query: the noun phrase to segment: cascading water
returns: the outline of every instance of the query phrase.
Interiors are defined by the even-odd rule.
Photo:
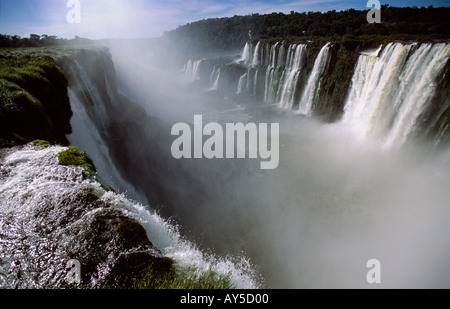
[[[35,146],[28,146],[8,154],[1,162],[0,185],[0,286],[4,288],[38,288],[63,286],[66,281],[66,264],[76,253],[86,256],[98,254],[98,252],[80,252],[76,250],[90,250],[86,245],[93,232],[88,229],[90,222],[95,220],[95,216],[104,210],[101,206],[89,205],[83,199],[85,192],[95,192],[101,202],[109,206],[108,210],[115,209],[139,221],[145,228],[153,244],[166,256],[174,259],[179,267],[186,268],[195,267],[201,272],[212,270],[219,274],[226,275],[230,274],[233,284],[241,288],[257,288],[250,274],[252,268],[244,259],[235,265],[231,261],[205,255],[191,243],[183,239],[175,227],[147,208],[121,195],[106,190],[96,181],[87,177],[82,167],[62,166],[58,164],[57,154],[66,149],[62,147],[52,147],[45,150]],[[99,274],[91,279],[94,285],[107,274],[108,264],[123,253],[111,243],[104,246],[109,246],[109,257],[99,269]],[[75,207],[78,200],[86,209],[81,206]]]
[[[252,63],[253,56],[252,47],[252,43],[251,45],[248,41],[245,45],[241,58],[238,61],[238,63],[242,63],[245,65]]]
[[[318,108],[325,94],[337,88],[346,90],[338,94],[342,101],[338,108],[343,112],[345,96],[350,88],[344,117],[358,122],[366,111],[373,116],[366,132],[372,132],[371,126],[378,125],[391,129],[394,119],[387,119],[385,124],[376,120],[389,104],[387,100],[397,96],[400,75],[407,81],[420,85],[406,73],[412,65],[416,52],[436,60],[422,60],[437,69],[448,56],[438,43],[427,52],[426,46],[394,43],[378,51],[364,52],[360,55],[347,50],[341,54],[337,44],[330,46],[270,44],[260,42],[257,53],[251,51],[253,44],[248,43],[242,56],[222,63],[221,80],[230,82],[229,93],[224,90],[224,100],[201,93],[192,101],[204,103],[198,108],[187,108],[186,122],[192,124],[192,115],[202,114],[205,118],[220,123],[238,122],[249,123],[280,123],[280,168],[270,172],[255,170],[251,160],[180,160],[180,166],[170,160],[159,174],[170,184],[168,193],[177,202],[173,212],[203,244],[225,254],[245,252],[259,268],[268,287],[365,287],[370,288],[366,280],[368,259],[379,258],[383,264],[383,287],[410,287],[449,286],[447,261],[450,256],[448,233],[448,191],[449,175],[448,154],[430,155],[425,161],[420,147],[385,153],[368,141],[356,142],[345,129],[353,123],[325,124],[312,117],[297,117],[294,112],[280,110],[296,108],[303,90],[305,103],[312,102],[308,112]],[[306,59],[306,49],[312,47],[320,52],[316,59]],[[359,98],[371,98],[378,95],[380,103],[374,107]],[[248,97],[257,102],[265,101],[277,104],[249,104]],[[337,72],[339,81],[330,84],[330,76]],[[345,73],[347,84],[341,85],[340,73]],[[144,156],[141,161],[152,162],[154,156]],[[211,78],[205,78],[205,90],[210,86]],[[166,106],[170,99],[154,103]],[[405,93],[414,91],[410,85],[405,88]],[[427,76],[417,69],[413,71],[420,76]],[[360,108],[362,113],[349,116]],[[349,87],[353,72],[353,85]]]
[[[215,67],[211,76],[211,80],[212,84],[210,89],[208,90],[212,91],[217,90],[219,88],[219,84],[221,73],[221,72],[220,68],[216,69]]]
[[[241,94],[244,90],[247,85],[247,73],[246,73],[240,77],[238,84],[238,88],[236,94]]]
[[[260,54],[261,42],[258,42],[255,48],[254,54],[252,58],[252,65],[253,67],[257,67],[260,63]]]
[[[416,127],[416,122],[420,115],[424,112],[434,95],[436,79],[442,71],[450,56],[450,44],[423,44],[413,55],[399,78],[401,85],[399,90],[394,99],[395,107],[398,111],[391,129],[388,135],[384,146],[390,148],[396,145],[401,145],[405,143]]]
[[[237,94],[245,92],[243,86],[246,80],[247,84],[245,91],[251,93],[255,96],[260,96],[263,101],[270,103],[276,103],[283,108],[292,108],[294,105],[294,99],[297,92],[298,82],[305,58],[306,46],[302,44],[298,45],[294,44],[288,47],[287,52],[283,44],[278,42],[271,46],[258,42],[254,52],[248,61],[241,62],[249,67],[248,72],[239,78]],[[247,54],[249,48],[247,43],[244,49],[243,55]]]
[[[279,69],[283,62],[283,50],[284,50],[283,46],[279,47],[279,41],[271,47],[270,52],[269,67],[267,68],[266,75],[264,91],[264,102],[271,102],[275,101],[275,99],[277,88],[277,81],[279,77]],[[276,54],[279,48],[279,55]]]
[[[199,68],[202,61],[203,60],[194,60],[196,61],[189,60],[186,66],[185,73],[185,78],[187,83],[190,83],[196,81],[200,79],[199,72]]]
[[[117,113],[116,109],[128,112],[133,109],[132,105],[118,95],[114,67],[107,52],[82,51],[60,61],[69,82],[69,95],[74,116],[71,125],[74,133],[68,139],[81,150],[88,151],[98,167],[99,179],[125,193],[127,197],[105,190],[100,183],[86,176],[81,167],[59,167],[57,154],[66,149],[60,146],[43,149],[32,146],[0,153],[0,287],[27,288],[60,287],[65,281],[65,263],[73,257],[73,250],[82,249],[86,241],[84,234],[95,237],[96,233],[83,225],[96,220],[93,216],[103,209],[97,209],[96,203],[87,204],[84,193],[95,192],[100,202],[109,205],[108,211],[116,210],[137,220],[144,226],[152,243],[161,251],[162,255],[173,259],[179,268],[196,268],[201,272],[213,271],[219,274],[230,276],[233,285],[239,288],[258,288],[255,273],[247,259],[238,257],[228,258],[206,254],[182,236],[177,226],[161,218],[151,207],[129,200],[129,196],[144,203],[147,199],[124,178],[112,146],[120,137],[114,133],[116,125],[125,119],[125,113]],[[100,283],[117,257],[124,253],[120,248],[107,244],[105,262],[90,279],[93,285]],[[89,256],[99,254],[98,248],[86,248],[86,252],[80,253]],[[81,218],[76,217],[85,210]]]
[[[321,50],[316,60],[315,64],[308,81],[306,88],[300,101],[299,108],[297,113],[311,116],[312,112],[313,103],[317,96],[320,79],[326,68],[328,64],[329,60],[330,47],[330,43],[327,43]]]
[[[133,188],[121,175],[110,156],[112,151],[111,146],[117,136],[110,136],[108,131],[116,122],[125,119],[119,113],[119,120],[115,119],[111,106],[125,106],[130,109],[130,105],[123,105],[123,99],[119,96],[115,82],[115,76],[106,75],[104,78],[107,83],[113,85],[105,89],[101,88],[102,80],[95,80],[86,71],[85,66],[77,62],[76,68],[67,66],[66,71],[74,70],[83,74],[70,74],[69,87],[69,92],[74,111],[77,111],[77,116],[81,121],[73,121],[72,124],[74,133],[69,138],[75,145],[86,151],[92,151],[92,158],[105,166],[104,172],[99,169],[99,175],[119,183],[119,187],[129,196],[136,200],[145,202],[149,205],[144,195]],[[161,251],[163,255],[174,259],[177,265],[183,268],[195,268],[202,272],[212,271],[225,275],[230,275],[232,282],[236,287],[245,288],[257,288],[258,286],[255,279],[256,275],[249,262],[244,258],[234,258],[234,260],[207,255],[202,252],[192,243],[182,237],[176,226],[170,224],[155,213],[151,207],[129,201],[125,196],[106,194],[113,202],[133,215],[145,228],[153,244]],[[77,92],[70,88],[75,85],[82,85],[83,81],[89,84],[87,88]],[[198,76],[198,68],[202,60],[193,61],[193,75]],[[218,82],[220,78],[220,68],[217,68],[213,87],[218,87]],[[80,102],[79,97],[81,97],[86,101],[95,101],[95,106],[86,105],[86,102]],[[96,145],[104,145],[92,150],[88,145]],[[82,135],[86,131],[84,127],[86,123],[90,134]],[[99,143],[95,138],[100,136],[104,143]],[[103,89],[106,93],[98,90]],[[113,62],[106,65],[113,65]]]
[[[448,60],[448,43],[409,44],[399,43],[391,43],[384,47],[361,52],[354,69],[350,90],[346,98],[342,98],[343,113],[342,123],[352,128],[363,138],[370,136],[384,138],[384,147],[390,148],[394,145],[401,145],[413,135],[418,119],[426,112],[433,97],[435,84]],[[259,42],[255,45],[247,42],[240,58],[235,64],[245,66],[247,70],[235,80],[235,94],[250,94],[266,103],[274,103],[284,109],[296,109],[296,114],[312,116],[323,95],[321,82],[323,77],[333,73],[326,69],[330,66],[331,54],[333,47],[330,43],[324,44],[315,60],[311,73],[305,77],[303,68],[305,61],[312,61],[305,58],[308,45],[294,44],[287,46],[280,42],[273,44]],[[211,78],[212,90],[217,82],[218,74],[217,69],[213,69],[214,83]],[[186,67],[194,67],[190,60]],[[301,74],[304,85],[299,84]]]
[[[81,225],[99,210],[95,207],[68,225],[59,224],[63,214],[71,211],[65,201],[75,201],[81,192],[95,191],[101,202],[136,219],[145,227],[150,239],[163,255],[173,258],[180,267],[195,267],[205,272],[210,268],[221,274],[231,274],[232,282],[239,288],[258,287],[248,259],[239,257],[242,252],[260,267],[269,287],[365,287],[365,266],[368,258],[381,258],[389,270],[384,278],[387,286],[448,286],[448,271],[438,269],[448,261],[448,157],[429,158],[424,164],[421,154],[389,155],[353,142],[339,126],[325,125],[307,117],[285,117],[285,113],[271,113],[277,107],[246,107],[212,110],[218,105],[206,104],[194,112],[219,121],[281,122],[282,159],[278,169],[271,172],[253,170],[251,161],[172,161],[165,151],[170,129],[148,142],[146,134],[160,127],[145,127],[151,119],[134,117],[146,113],[119,97],[109,64],[91,56],[84,54],[64,66],[69,82],[69,95],[74,113],[70,142],[91,154],[103,179],[142,203],[131,202],[126,196],[105,190],[99,183],[83,174],[81,168],[58,166],[56,154],[65,148],[57,147],[42,149],[31,146],[0,154],[0,286],[5,287],[41,287],[56,284],[64,279],[60,268],[70,256],[65,249],[76,246],[81,240],[66,233],[71,229],[81,231]],[[378,51],[363,53],[358,58],[341,125],[354,128],[363,136],[381,135],[385,148],[403,144],[416,129],[419,116],[426,111],[435,90],[435,84],[450,56],[450,44],[415,44],[391,43]],[[232,94],[251,94],[284,108],[293,109],[299,99],[301,112],[310,115],[318,99],[323,75],[329,74],[327,67],[332,47],[328,44],[322,47],[309,77],[301,99],[299,82],[308,45],[260,44],[254,48],[248,42],[241,58],[230,67],[211,65],[212,73],[206,77],[206,86],[215,88],[233,73]],[[184,239],[179,228],[169,223],[150,208],[142,205],[151,194],[151,180],[139,188],[137,174],[142,177],[156,168],[155,186],[172,205],[174,218],[187,225],[186,231],[196,230],[200,245],[218,250],[217,256],[205,254],[191,242]],[[197,81],[202,60],[188,61],[185,71],[186,81]],[[47,215],[41,210],[53,200],[61,207]],[[154,102],[170,109],[169,99]],[[432,261],[419,252],[431,252]],[[188,94],[181,92],[179,96],[189,102]],[[174,92],[183,88],[167,85]],[[404,275],[420,273],[419,278]],[[239,258],[227,258],[234,253]],[[125,180],[124,170],[129,173]]]
[[[404,143],[414,130],[418,117],[424,112],[434,95],[435,81],[446,64],[450,55],[450,44],[414,44],[390,43],[383,50],[379,58],[368,55],[361,55],[355,70],[351,89],[348,97],[342,122],[353,129],[362,137],[372,136],[383,139],[384,147],[400,146]]]
[[[380,46],[377,50],[362,51],[355,68],[351,87],[345,103],[342,122],[363,137],[371,136],[384,139],[384,147],[388,148],[405,143],[414,133],[419,117],[426,112],[433,97],[436,80],[440,75],[448,60],[449,43],[418,44],[391,43],[384,47]],[[270,46],[259,42],[253,54],[249,54],[252,44],[247,43],[243,53],[245,61],[241,63],[251,67],[248,72],[240,76],[237,86],[237,95],[246,92],[258,96],[265,102],[278,104],[281,108],[292,109],[297,105],[294,99],[300,91],[298,82],[304,60],[306,45],[290,45],[286,52],[284,44],[278,42]],[[300,98],[296,113],[311,116],[314,111],[315,102],[320,99],[321,79],[325,74],[330,61],[331,46],[329,42],[321,48]]]
[[[297,88],[297,84],[300,72],[302,68],[306,50],[306,45],[301,44],[299,45],[291,45],[288,51],[286,64],[286,68],[281,79],[282,86],[279,96],[279,106],[283,108],[292,109],[294,102],[295,93]]]
[[[99,186],[86,179],[81,168],[59,166],[56,155],[64,149],[60,147],[36,150],[33,145],[6,155],[1,162],[2,170],[7,172],[0,175],[0,226],[1,230],[0,241],[0,285],[4,288],[42,288],[48,286],[59,286],[65,279],[65,263],[71,259],[68,246],[79,247],[85,239],[70,232],[80,230],[84,222],[88,222],[97,209],[87,209],[79,219],[76,215],[77,209],[71,209],[70,200],[75,200],[79,193],[89,189],[100,190]]]

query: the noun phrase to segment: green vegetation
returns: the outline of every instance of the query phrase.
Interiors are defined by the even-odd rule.
[[[384,42],[391,42],[395,40],[406,40],[425,41],[450,38],[450,8],[417,7],[407,8],[399,8],[391,7],[384,5],[382,9],[382,24],[368,24],[367,19],[368,10],[360,11],[352,9],[338,12],[334,10],[325,13],[317,12],[308,12],[303,13],[291,12],[291,14],[275,13],[263,15],[257,14],[246,16],[235,16],[231,18],[219,18],[203,20],[185,25],[164,34],[163,39],[168,42],[173,44],[172,52],[176,52],[175,46],[183,46],[183,52],[187,57],[212,51],[235,50],[241,49],[245,42],[249,40],[248,32],[252,29],[252,38],[258,40],[268,40],[294,42],[323,39],[338,43],[343,43],[345,47],[352,47],[359,44],[375,45]]]
[[[37,140],[33,141],[33,144],[40,147],[45,148],[47,148],[51,146],[51,143],[47,141],[40,140]]]
[[[73,55],[90,51],[105,51],[103,47],[71,47],[19,48],[0,48],[0,147],[6,147],[27,143],[37,139],[48,141],[53,144],[69,145],[66,136],[72,132],[70,121],[72,116],[72,112],[68,95],[68,82],[62,69],[67,62],[71,60]],[[103,74],[100,70],[97,74]]]
[[[82,153],[75,147],[69,145],[68,150],[61,152],[58,156],[59,160],[59,164],[65,166],[83,166],[90,175],[95,175],[96,169],[93,161],[86,153]]]
[[[67,144],[66,135],[71,133],[70,119],[72,115],[69,99],[67,93],[67,80],[58,65],[50,57],[36,57],[30,58],[24,54],[13,55],[2,51],[0,55],[0,138],[20,140],[27,142],[37,139],[47,140],[53,143]]]
[[[0,47],[12,47],[16,48],[25,47],[44,47],[53,46],[76,45],[88,45],[93,44],[91,40],[78,37],[73,38],[75,39],[70,40],[59,38],[55,36],[31,34],[29,38],[22,38],[17,35],[0,35]]]
[[[201,274],[193,270],[185,271],[176,270],[171,259],[163,257],[150,241],[144,228],[136,220],[129,218],[122,212],[101,200],[96,189],[89,188],[80,192],[75,198],[69,195],[57,204],[50,200],[34,214],[57,221],[50,226],[42,226],[42,233],[50,233],[54,227],[65,227],[78,220],[84,227],[67,233],[77,233],[76,239],[83,239],[84,249],[79,246],[67,245],[67,255],[81,261],[83,269],[82,279],[84,284],[80,288],[97,288],[105,281],[97,281],[97,285],[93,284],[94,279],[100,279],[99,266],[103,263],[109,263],[113,267],[106,278],[113,288],[156,288],[160,289],[179,288],[225,289],[232,286],[229,276],[220,276],[211,271]],[[19,136],[22,143],[32,141],[35,146],[48,147],[56,143],[68,144],[64,136],[70,132],[70,119],[72,114],[67,93],[67,81],[61,69],[73,53],[79,52],[84,53],[87,49],[75,48],[51,47],[53,48],[30,48],[0,49],[0,139],[15,139]],[[91,157],[70,145],[66,150],[58,154],[59,165],[68,166],[81,166],[93,177],[97,171]],[[99,209],[91,221],[81,220],[86,212]],[[92,67],[89,73],[102,75],[106,72]],[[117,255],[112,259],[111,247]],[[105,54],[98,54],[99,59]],[[69,284],[67,288],[75,288]],[[121,276],[128,279],[120,280]],[[59,213],[63,208],[65,213]]]
[[[121,289],[138,289],[142,290],[149,289],[208,289],[210,290],[231,289],[235,288],[231,282],[230,275],[222,276],[211,270],[204,273],[202,273],[197,270],[192,268],[185,270],[178,270],[172,267],[169,273],[162,274],[156,271],[154,267],[152,266],[146,269],[140,277],[130,283],[127,281],[120,286]],[[112,287],[107,284],[103,287],[107,289]]]

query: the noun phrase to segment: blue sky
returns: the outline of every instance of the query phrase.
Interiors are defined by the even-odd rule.
[[[292,11],[301,12],[314,11],[345,10],[351,8],[362,10],[366,9],[367,0],[347,0],[343,1],[331,0],[258,0],[254,1],[246,0],[180,0],[79,0],[81,7],[81,24],[68,24],[66,16],[70,9],[66,7],[68,0],[0,0],[0,34],[17,34],[23,37],[28,37],[30,33],[55,35],[66,38],[72,38],[76,35],[93,39],[116,38],[158,37],[165,31],[173,29],[180,25],[202,19],[214,17],[225,17],[255,13],[266,14],[264,13],[281,12],[288,13]],[[450,0],[415,1],[411,0],[381,0],[382,4],[401,7],[408,6],[450,6]]]

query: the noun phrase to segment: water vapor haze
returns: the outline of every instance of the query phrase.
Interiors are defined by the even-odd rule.
[[[280,149],[280,167],[273,171],[261,171],[257,163],[250,160],[174,160],[170,154],[171,132],[164,133],[151,143],[162,144],[164,166],[155,166],[162,190],[170,192],[163,207],[177,220],[182,223],[184,231],[204,248],[225,256],[234,254],[247,256],[264,276],[266,286],[278,288],[340,288],[344,287],[371,288],[366,279],[366,263],[371,259],[378,259],[382,262],[383,288],[410,288],[450,286],[447,262],[450,254],[446,220],[450,214],[447,206],[450,195],[447,188],[450,181],[449,150],[433,154],[426,151],[425,145],[411,145],[401,150],[383,150],[376,140],[360,140],[343,124],[325,124],[269,105],[253,104],[238,106],[223,97],[206,92],[190,90],[184,83],[182,73],[162,70],[147,57],[135,57],[116,46],[112,50],[119,75],[127,85],[123,91],[144,107],[150,115],[160,117],[167,130],[178,121],[192,122],[194,114],[201,114],[208,120],[222,122],[276,122],[281,124]],[[148,162],[153,162],[152,152],[141,148],[136,144],[133,148]],[[147,59],[138,71],[130,59]]]

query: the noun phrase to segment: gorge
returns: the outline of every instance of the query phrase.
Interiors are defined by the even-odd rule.
[[[1,239],[0,274],[2,286],[40,287],[60,283],[62,259],[72,258],[67,248],[81,246],[82,241],[67,230],[83,231],[82,222],[95,221],[91,215],[99,211],[99,203],[106,203],[110,209],[123,211],[143,226],[157,256],[172,258],[179,267],[194,267],[229,276],[237,288],[371,288],[366,281],[366,262],[375,258],[382,262],[383,287],[449,287],[450,269],[446,266],[450,253],[448,236],[450,166],[449,133],[450,102],[448,97],[450,44],[444,41],[428,42],[387,42],[354,51],[337,42],[319,41],[293,43],[258,40],[247,42],[238,53],[186,60],[184,68],[170,71],[153,50],[133,50],[128,42],[108,42],[109,49],[97,47],[30,49],[31,57],[54,60],[67,80],[66,93],[72,114],[66,142],[89,154],[95,163],[100,184],[86,177],[81,168],[57,166],[54,156],[64,148],[59,146],[36,150],[32,145],[16,146],[0,156],[0,201],[2,230]],[[172,126],[180,122],[193,125],[194,115],[201,115],[205,122],[225,127],[227,123],[279,123],[280,166],[272,170],[262,170],[258,160],[243,158],[177,160],[172,154]],[[58,213],[48,218],[39,207],[52,198],[77,200],[80,191],[95,193],[84,219],[62,224]],[[17,145],[16,137],[24,132],[11,131],[1,137],[8,146]],[[34,251],[33,259],[17,262],[24,255],[23,238]],[[31,127],[24,141],[45,137]],[[25,228],[29,222],[48,226],[46,231]],[[95,283],[109,270],[104,270],[90,279]],[[54,137],[53,144],[64,144],[64,140]],[[36,213],[42,215],[40,224],[35,223]],[[49,131],[65,126],[48,125]],[[116,192],[103,188],[101,184],[111,186]],[[15,128],[11,124],[1,132]],[[116,265],[114,260],[104,265]]]

